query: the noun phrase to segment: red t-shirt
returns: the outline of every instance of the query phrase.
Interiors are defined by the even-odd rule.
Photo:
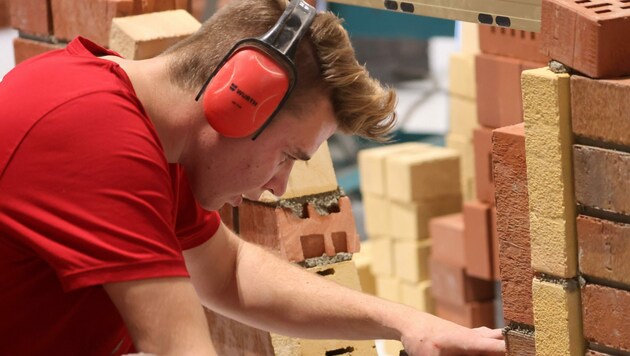
[[[106,355],[127,353],[131,348],[131,342],[119,313],[102,287],[102,283],[160,277],[188,276],[181,251],[203,243],[215,233],[219,223],[218,213],[204,211],[196,204],[180,167],[167,162],[156,131],[138,99],[127,76],[117,64],[96,57],[116,54],[79,37],[62,50],[54,51],[24,62],[6,75],[0,85],[0,355]]]

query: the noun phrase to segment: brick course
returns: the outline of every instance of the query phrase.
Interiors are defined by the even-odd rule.
[[[572,127],[575,135],[586,138],[630,147],[630,120],[624,119],[630,117],[630,101],[626,99],[630,96],[630,78],[621,78],[606,80],[596,80],[574,74],[571,78],[571,93]]]
[[[573,145],[575,185],[575,196],[578,204],[600,210],[619,214],[630,215],[630,153],[581,145]]]
[[[324,215],[320,215],[309,202],[306,208],[308,213],[306,218],[301,218],[293,214],[290,210],[248,201],[244,201],[239,208],[239,231],[241,238],[269,248],[284,256],[289,261],[296,262],[313,257],[318,257],[324,254],[332,256],[340,252],[357,252],[360,246],[349,199],[341,196],[338,203],[339,211]]]
[[[591,77],[597,78],[616,77],[630,74],[630,48],[627,44],[626,34],[630,33],[630,9],[625,1],[606,1],[600,0],[586,1],[542,0],[541,27],[542,41],[541,48],[544,54]]]
[[[498,55],[535,62],[546,63],[550,58],[543,55],[540,51],[540,33],[498,27],[496,26],[489,26],[479,25],[479,45],[483,53]]]
[[[460,306],[473,301],[487,301],[494,299],[494,286],[493,282],[480,279],[467,275],[465,269],[460,267],[450,265],[447,263],[430,258],[430,272],[432,284],[432,294],[436,300]]]
[[[531,264],[531,249],[529,231],[529,200],[528,195],[524,123],[498,129],[493,131],[493,162],[495,182],[497,218],[497,233],[499,241],[499,253],[504,319],[533,326],[532,295],[531,283],[533,276]]]
[[[42,36],[46,37],[52,34],[52,14],[49,0],[8,0],[10,23],[11,26],[25,33],[32,35]]]
[[[430,234],[432,242],[432,249],[431,254],[432,258],[448,263],[455,266],[462,267],[466,267],[466,259],[464,233],[464,221],[462,213],[458,213],[430,219]]]
[[[535,342],[535,338],[533,333],[526,332],[522,332],[515,330],[508,330],[505,336],[507,352],[507,356],[536,356]]]
[[[63,44],[54,44],[46,42],[32,40],[18,37],[13,40],[14,53],[14,57],[16,65],[28,59],[52,50],[63,49],[66,46]]]
[[[581,215],[577,219],[577,232],[579,251],[579,264],[581,273],[585,275],[609,281],[622,283],[630,285],[630,225]]]
[[[492,259],[493,254],[492,249],[490,211],[490,205],[479,201],[464,202],[463,216],[464,214],[464,241],[466,261],[466,273],[471,276],[489,281],[494,279]]]
[[[495,200],[495,194],[492,167],[491,150],[492,152],[492,129],[487,127],[480,127],[474,130],[473,142],[474,148],[475,179],[476,187],[476,195],[479,200],[486,203],[494,204]]]
[[[582,323],[580,301],[580,292],[577,286],[577,282],[562,280],[551,282],[534,278],[532,287],[533,291],[534,314],[536,333],[536,356],[580,355],[584,353],[584,339],[582,331]]]
[[[80,35],[87,38],[100,45],[105,47],[109,47],[109,38],[112,19],[116,17],[121,17],[133,15],[133,0],[96,0],[86,1],[64,0],[51,0],[51,5],[53,17],[53,23],[54,35],[59,39],[69,41]]]
[[[526,156],[530,218],[530,229],[532,254],[532,265],[535,270],[556,276],[568,278],[576,276],[577,270],[577,250],[575,234],[575,221],[576,211],[573,185],[572,148],[573,138],[570,121],[569,75],[552,73],[549,69],[543,68],[524,72],[522,77],[524,105]]]
[[[584,335],[587,340],[591,342],[595,342],[612,348],[626,351],[630,351],[630,304],[630,292],[609,287],[591,284],[587,284],[582,291],[582,303],[584,323]]]

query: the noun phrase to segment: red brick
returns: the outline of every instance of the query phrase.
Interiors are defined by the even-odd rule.
[[[481,302],[475,302],[467,303],[464,305],[456,305],[440,300],[435,300],[435,315],[439,317],[466,327],[472,328],[484,326],[491,328],[494,328],[494,305],[493,301]]]
[[[318,257],[325,253],[330,257],[340,252],[358,252],[360,247],[359,238],[357,234],[349,198],[343,196],[339,201],[339,212],[333,212],[327,215],[319,215],[310,203],[307,207],[307,218],[301,218],[293,214],[290,210],[249,201],[244,201],[239,208],[239,234],[243,239],[269,248],[276,251],[290,261],[295,262],[302,261],[307,258]]]
[[[466,259],[466,270],[468,275],[490,281],[494,279],[492,257],[490,225],[490,205],[479,201],[470,201],[464,203],[463,211],[464,219],[464,239]]]
[[[542,41],[541,49],[544,54],[591,77],[600,78],[621,76],[630,74],[630,48],[627,44],[627,38],[626,34],[630,33],[630,9],[626,1],[605,1],[601,0],[583,1],[551,0],[542,0],[541,27]]]
[[[630,170],[630,153],[574,144],[573,148],[574,166],[575,194],[578,204],[596,209],[619,214],[630,215]]]
[[[53,44],[41,41],[36,41],[28,39],[20,38],[18,37],[13,40],[14,52],[14,56],[16,65],[22,62],[27,59],[44,53],[48,51],[64,48],[66,46],[62,44]]]
[[[206,317],[210,331],[212,342],[218,355],[252,355],[271,356],[275,355],[270,333],[262,330],[251,327],[218,314],[206,309]]]
[[[206,20],[206,10],[209,4],[210,3],[205,0],[193,0],[191,1],[190,10],[191,14],[198,20],[202,22]]]
[[[467,275],[464,268],[456,266],[430,258],[431,292],[435,298],[448,303],[461,306],[474,301],[486,301],[494,298],[494,284],[490,281],[480,279]]]
[[[475,61],[477,100],[477,117],[480,125],[492,128],[507,126],[523,122],[522,98],[520,79],[522,70],[538,68],[546,65],[542,64],[489,54],[478,54]]]
[[[24,33],[42,36],[48,36],[52,34],[52,18],[49,0],[8,0],[11,26],[18,29]]]
[[[431,252],[431,258],[448,263],[454,266],[465,268],[466,264],[466,259],[464,237],[464,223],[463,214],[459,213],[433,218],[429,221],[429,235],[432,241]]]
[[[529,230],[529,212],[524,123],[493,130],[493,163],[495,183],[497,218],[497,235],[499,242],[499,261],[501,273],[501,282],[504,319],[528,325],[534,325],[533,315],[532,288],[533,271],[531,267],[531,250]]]
[[[587,341],[592,342],[616,349],[630,351],[630,291],[616,289],[608,287],[592,284],[587,284],[582,290],[583,325],[584,329],[584,335]]]
[[[6,27],[10,25],[10,15],[9,0],[0,0],[0,28],[2,28]]]
[[[487,203],[494,204],[495,201],[494,180],[491,164],[492,164],[492,129],[487,127],[478,127],[473,132],[473,139],[475,166],[475,184],[477,199]]]
[[[571,106],[572,114],[571,118],[573,131],[576,135],[594,140],[602,141],[630,147],[630,120],[626,119],[630,116],[630,78],[619,78],[607,80],[596,80],[574,74],[571,78]]]
[[[65,0],[51,0],[54,34],[57,38],[69,41],[80,35],[102,46],[108,47],[111,22],[114,17],[132,16],[134,4],[132,0],[95,0],[87,1]]]
[[[543,55],[540,51],[540,34],[526,31],[490,26],[479,25],[479,41],[480,49],[482,53],[498,55],[534,62],[545,63],[551,59]]]
[[[507,352],[506,356],[536,356],[535,341],[534,334],[529,332],[523,332],[515,330],[508,330],[505,336]]]
[[[492,257],[492,262],[493,278],[496,282],[501,280],[500,271],[499,248],[499,244],[497,230],[497,217],[496,219],[497,212],[495,206],[491,206],[490,213],[490,237]]]
[[[226,204],[218,210],[218,212],[220,216],[222,221],[226,226],[232,230],[234,230],[234,212],[235,208],[233,208],[230,204]]]
[[[187,0],[133,0],[133,14],[144,14],[153,12],[166,11],[176,9],[182,9],[189,10]]]
[[[622,283],[630,285],[630,225],[581,215],[577,219],[577,233],[579,253],[579,265],[581,273],[588,276],[610,281]]]

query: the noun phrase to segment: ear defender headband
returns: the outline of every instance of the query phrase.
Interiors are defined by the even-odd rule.
[[[253,135],[252,140],[256,139],[273,118],[287,99],[295,85],[297,78],[294,59],[298,43],[309,28],[317,11],[302,0],[291,0],[278,22],[266,33],[258,38],[247,38],[239,41],[226,55],[202,87],[195,100],[198,101],[204,93],[203,104],[205,116],[212,127],[218,132],[226,137],[237,138]]]

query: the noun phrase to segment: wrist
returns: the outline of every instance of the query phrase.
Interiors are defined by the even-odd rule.
[[[408,306],[401,304],[390,302],[392,304],[382,308],[381,309],[382,313],[380,323],[384,328],[385,332],[383,339],[401,340],[402,336],[410,329],[414,323],[410,320],[418,318],[412,316],[420,312]]]

